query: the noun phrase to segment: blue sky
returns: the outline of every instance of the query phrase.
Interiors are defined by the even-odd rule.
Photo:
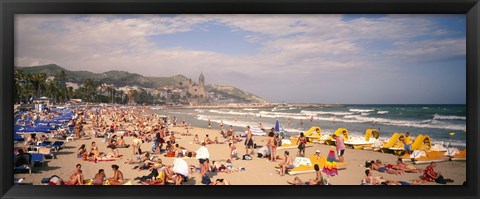
[[[464,104],[466,100],[466,28],[464,15],[16,15],[15,28],[15,60],[17,66],[29,66],[54,63],[70,70],[85,70],[95,72],[105,72],[111,70],[123,70],[148,76],[170,76],[181,74],[196,80],[201,71],[205,74],[207,84],[231,85],[252,93],[272,102],[372,104]]]

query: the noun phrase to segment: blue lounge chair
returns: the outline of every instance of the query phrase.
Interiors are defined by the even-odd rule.
[[[64,143],[65,142],[60,141],[56,141],[52,144],[51,145],[52,149],[56,150],[54,151],[58,151],[62,149],[63,149]]]
[[[42,154],[37,153],[35,154],[31,154],[32,156],[31,163],[35,165],[36,163],[40,163],[43,166],[45,163],[45,156]]]

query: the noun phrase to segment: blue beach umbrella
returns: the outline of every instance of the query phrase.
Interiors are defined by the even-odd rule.
[[[276,132],[280,132],[280,128],[279,123],[277,118],[275,126],[275,130]]]

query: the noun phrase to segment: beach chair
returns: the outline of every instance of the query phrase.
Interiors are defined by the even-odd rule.
[[[31,156],[32,158],[31,159],[32,165],[38,164],[38,163],[42,165],[43,167],[45,164],[45,156],[43,154],[37,153],[35,154],[30,154],[33,156]]]
[[[75,137],[74,138],[74,134],[69,134],[66,139],[66,143],[67,142],[70,140],[74,141]]]
[[[64,142],[60,141],[55,141],[51,146],[51,148],[55,150],[56,151],[60,151],[58,150],[63,149]]]

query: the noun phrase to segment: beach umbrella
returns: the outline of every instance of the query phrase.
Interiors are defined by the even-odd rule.
[[[275,130],[276,132],[280,132],[280,128],[279,123],[277,118],[275,126]]]
[[[329,152],[327,158],[326,162],[322,171],[327,177],[334,176],[338,175],[337,165],[336,161],[334,148],[332,147]]]

